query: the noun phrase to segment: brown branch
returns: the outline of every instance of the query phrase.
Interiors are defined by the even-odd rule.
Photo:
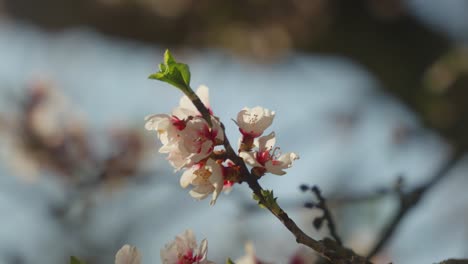
[[[318,204],[316,206],[323,211],[323,217],[327,222],[327,224],[330,234],[335,241],[341,246],[343,245],[342,241],[338,234],[337,233],[335,224],[332,216],[325,199],[322,195],[320,189],[316,186],[312,186],[311,190],[316,196],[318,200]]]
[[[378,254],[383,247],[388,243],[393,236],[396,230],[409,211],[416,206],[426,193],[439,183],[460,160],[463,156],[463,152],[456,149],[443,165],[435,173],[427,182],[409,192],[405,193],[399,189],[399,203],[400,203],[398,211],[392,219],[384,229],[377,242],[368,255],[369,259]]]
[[[259,203],[266,207],[296,238],[296,242],[307,246],[316,251],[319,255],[335,264],[372,264],[366,258],[358,255],[351,250],[343,247],[335,241],[327,238],[323,240],[316,240],[305,234],[281,207],[274,209],[266,201],[262,193],[263,189],[259,183],[258,178],[250,173],[243,159],[239,157],[232,147],[225,133],[225,127],[223,123],[220,124],[224,134],[224,149],[225,147],[227,157],[240,167],[240,172],[243,176],[245,181],[253,192],[259,199]],[[202,104],[198,97],[191,98],[199,112],[200,112],[206,121],[211,123],[211,115],[208,109]]]
[[[439,263],[440,264],[468,264],[468,259],[448,259],[446,260]]]
[[[209,125],[211,127],[212,127],[212,123],[211,116],[210,112],[202,102],[200,99],[196,94],[192,92],[193,93],[188,96],[190,98],[192,102],[202,115],[202,116]]]

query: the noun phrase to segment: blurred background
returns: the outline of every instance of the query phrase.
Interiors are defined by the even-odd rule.
[[[296,151],[301,157],[285,177],[268,176],[261,180],[265,187],[274,189],[279,201],[301,227],[315,238],[328,235],[326,225],[316,230],[313,221],[321,211],[304,208],[304,203],[313,200],[312,194],[299,191],[300,184],[319,185],[329,203],[345,245],[364,255],[373,248],[383,229],[398,209],[398,197],[386,191],[403,179],[403,187],[409,190],[427,182],[448,159],[451,152],[462,153],[448,172],[405,217],[390,240],[374,259],[375,263],[431,263],[451,257],[468,257],[468,227],[467,164],[462,160],[468,144],[468,0],[302,0],[280,1],[256,0],[42,0],[0,0],[0,211],[0,264],[38,264],[67,263],[70,255],[78,256],[89,263],[113,263],[114,254],[124,243],[131,243],[142,251],[144,263],[160,263],[158,250],[187,228],[193,229],[199,239],[208,238],[210,259],[222,264],[226,257],[235,259],[243,255],[245,241],[253,241],[259,259],[276,263],[288,263],[292,257],[303,252],[282,225],[264,210],[257,208],[246,185],[237,185],[230,194],[221,196],[213,208],[205,201],[195,201],[178,184],[178,176],[158,152],[157,135],[144,130],[144,117],[149,114],[170,112],[178,103],[180,93],[167,85],[146,79],[155,71],[165,49],[169,47],[176,58],[191,65],[193,87],[204,83],[209,86],[213,110],[226,124],[231,142],[236,142],[239,135],[232,119],[242,107],[264,106],[277,112],[272,128],[277,134],[277,143],[285,152]]]

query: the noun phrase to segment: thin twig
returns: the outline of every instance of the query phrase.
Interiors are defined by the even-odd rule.
[[[440,182],[457,163],[459,162],[463,155],[463,151],[455,150],[451,156],[435,173],[430,179],[430,180],[420,186],[409,192],[405,193],[402,191],[399,193],[400,205],[397,213],[396,214],[384,229],[377,242],[368,255],[369,259],[379,253],[380,251],[390,240],[393,237],[394,233],[401,222],[412,208],[416,206],[426,193]]]
[[[318,204],[316,206],[323,211],[323,216],[324,218],[327,222],[327,224],[330,234],[341,247],[342,245],[342,241],[338,234],[337,233],[335,224],[333,218],[329,209],[327,206],[325,198],[322,195],[320,190],[317,186],[313,186],[310,190],[314,193],[318,200]]]

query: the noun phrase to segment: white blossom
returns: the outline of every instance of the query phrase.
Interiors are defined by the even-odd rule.
[[[115,259],[115,264],[140,264],[141,262],[141,256],[137,248],[133,246],[128,245],[124,245],[116,254]]]
[[[201,115],[192,102],[187,96],[183,96],[180,100],[179,102],[179,106],[174,109],[172,113],[174,115],[182,119],[185,119],[191,116],[201,116]],[[197,95],[208,110],[211,112],[211,109],[209,99],[209,88],[203,85],[200,85],[197,90],[196,93]]]
[[[271,132],[269,135],[260,137],[256,143],[258,147],[258,151],[253,151],[249,152],[245,151],[241,151],[239,155],[245,162],[253,167],[262,168],[267,172],[278,175],[284,175],[286,172],[283,170],[291,167],[294,160],[299,159],[299,156],[295,153],[291,152],[283,154],[279,153],[279,148],[274,148],[275,143],[276,141],[274,132]]]
[[[254,138],[258,137],[272,124],[274,116],[275,116],[275,112],[259,106],[250,109],[246,107],[239,112],[237,116],[237,122],[236,122],[239,127],[240,132],[245,136],[249,136]]]
[[[212,117],[212,128],[210,128],[206,121],[201,117],[195,117],[186,123],[186,128],[182,131],[180,140],[181,144],[180,145],[183,153],[188,153],[188,155],[183,158],[187,160],[186,165],[192,165],[196,163],[209,156],[213,151],[217,141],[222,142],[224,139],[224,134],[222,130],[221,126],[218,120]]]
[[[245,248],[246,254],[240,258],[235,261],[236,264],[260,264],[261,262],[257,259],[254,248],[252,242],[247,242],[245,246]]]
[[[224,181],[222,173],[222,166],[212,159],[208,159],[206,163],[197,164],[186,170],[181,177],[180,182],[181,187],[186,188],[190,185],[195,187],[188,193],[194,198],[200,200],[205,198],[212,193],[212,198],[210,202],[211,205],[214,205],[218,196],[223,189],[224,185]]]
[[[214,264],[214,262],[207,260],[208,243],[206,239],[202,240],[199,247],[197,249],[197,244],[195,236],[191,230],[186,230],[184,233],[176,237],[174,241],[166,245],[165,248],[160,251],[161,260],[163,264]]]
[[[165,148],[174,143],[180,135],[180,131],[185,128],[185,122],[177,117],[175,116],[170,116],[166,114],[156,114],[154,115],[148,116],[144,119],[146,120],[145,127],[148,130],[153,130],[157,131],[158,137],[163,145],[164,146],[160,150],[161,153],[166,153],[163,148]]]

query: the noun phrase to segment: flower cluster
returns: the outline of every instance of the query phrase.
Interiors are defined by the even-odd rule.
[[[213,193],[211,204],[214,204],[224,185],[224,179],[222,175],[222,165],[218,162],[210,157],[213,153],[216,146],[222,144],[224,140],[224,132],[221,127],[219,120],[211,114],[211,127],[194,106],[188,97],[184,96],[180,101],[179,106],[173,110],[171,115],[163,114],[158,114],[147,117],[145,126],[147,130],[156,130],[162,145],[159,152],[168,154],[168,161],[177,171],[181,169],[186,169],[181,178],[180,183],[183,188],[193,185],[194,187],[190,192],[191,196],[197,199],[205,199],[209,194]],[[205,86],[200,86],[196,93],[207,108],[210,109],[209,103],[208,88]]]
[[[293,161],[300,157],[296,154],[291,152],[289,153],[281,154],[279,147],[275,147],[276,139],[274,131],[265,136],[261,136],[264,132],[272,123],[275,114],[276,113],[267,109],[258,106],[251,109],[245,108],[238,114],[236,122],[242,135],[239,150],[239,156],[248,164],[253,167],[252,172],[255,175],[259,177],[263,176],[267,172],[278,175],[283,175],[286,173],[284,169],[291,167]]]
[[[186,230],[183,234],[176,236],[175,240],[165,246],[165,248],[161,249],[160,254],[162,264],[216,264],[208,259],[207,258],[208,243],[206,239],[202,240],[198,248],[195,236],[191,230]],[[115,257],[115,264],[141,264],[141,255],[136,247],[128,245],[124,245],[117,253]]]
[[[180,101],[179,107],[173,110],[172,115],[162,114],[158,114],[146,117],[146,130],[157,130],[160,141],[164,145],[160,148],[160,152],[169,154],[168,160],[173,167],[177,170],[184,168],[188,168],[197,163],[207,158],[213,151],[217,143],[222,142],[224,138],[224,134],[217,119],[212,116],[212,128],[185,95]],[[202,86],[198,89],[197,94],[209,110],[208,87]]]
[[[207,259],[208,247],[208,243],[206,239],[202,240],[198,247],[194,233],[190,230],[186,230],[183,234],[176,236],[174,240],[166,245],[160,252],[161,264],[214,264],[216,263]],[[124,245],[117,253],[115,257],[115,264],[141,264],[141,255],[139,251],[136,247],[128,245]],[[261,260],[257,257],[252,243],[248,242],[245,246],[245,255],[239,258],[234,262],[230,261],[230,259],[225,263],[246,264],[257,264],[268,263]],[[301,248],[288,261],[289,264],[310,264],[315,263],[316,258],[310,249]]]
[[[209,123],[187,96],[183,96],[180,101],[179,106],[174,109],[171,114],[157,114],[146,117],[146,129],[156,131],[162,144],[159,152],[168,154],[167,160],[177,171],[184,169],[180,182],[181,187],[186,188],[191,186],[190,195],[196,199],[201,200],[212,194],[211,205],[215,203],[220,193],[224,190],[229,190],[234,183],[242,182],[244,175],[240,175],[240,166],[229,160],[223,147],[225,134],[218,117],[214,116],[209,101],[208,88],[201,85],[195,93],[209,112]],[[266,136],[261,136],[272,123],[275,113],[262,107],[255,107],[251,109],[245,108],[238,113],[236,123],[242,136],[240,141],[239,154],[246,164],[252,166],[252,173],[259,177],[268,172],[279,175],[285,174],[284,169],[291,167],[292,162],[299,157],[294,153],[281,154],[278,147],[274,147],[275,141],[275,136],[273,132]]]

